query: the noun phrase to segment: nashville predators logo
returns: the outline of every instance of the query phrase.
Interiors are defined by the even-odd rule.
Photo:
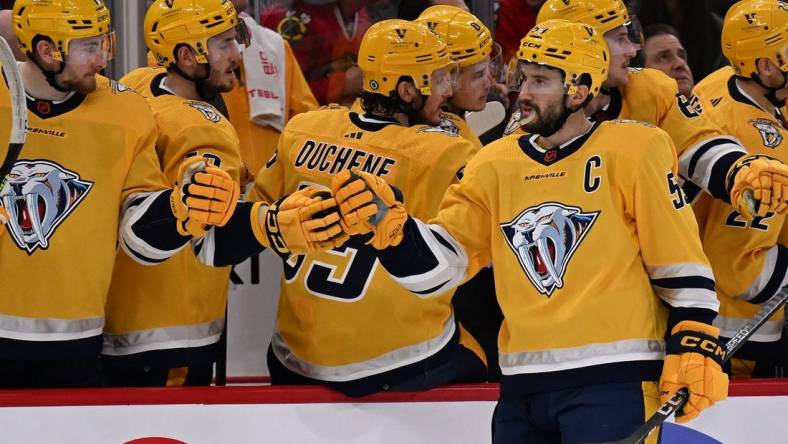
[[[212,106],[203,102],[197,101],[187,101],[186,103],[200,112],[206,119],[213,123],[218,123],[221,119],[221,114]]]
[[[34,161],[17,161],[9,174],[7,182],[0,192],[0,201],[10,216],[7,227],[12,238],[19,248],[24,250],[30,255],[38,248],[47,249],[51,237],[57,228],[85,198],[93,186],[92,182],[81,180],[78,174],[50,161],[38,160]]]
[[[417,132],[435,132],[444,134],[449,136],[456,137],[459,135],[459,127],[453,123],[450,119],[445,116],[442,116],[438,125],[433,126],[425,125],[418,128]]]
[[[553,202],[548,202],[524,210],[509,223],[500,224],[503,234],[528,278],[539,292],[549,297],[556,289],[564,286],[563,278],[571,258],[594,223],[600,212],[584,212],[579,208]]]
[[[769,148],[775,148],[782,142],[783,136],[778,128],[778,124],[768,119],[751,119],[749,122],[759,131],[763,145]]]

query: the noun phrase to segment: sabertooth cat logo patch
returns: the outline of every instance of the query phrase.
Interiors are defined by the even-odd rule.
[[[8,180],[0,192],[0,200],[10,217],[7,228],[12,238],[19,248],[24,250],[30,255],[38,248],[47,249],[51,238],[56,230],[83,200],[91,190],[94,183],[80,179],[79,173],[68,170],[53,162],[42,160],[25,161],[21,160],[16,162],[8,176]]]
[[[529,280],[539,292],[549,297],[556,288],[563,288],[563,278],[571,258],[596,220],[599,212],[584,212],[579,208],[553,202],[548,202],[524,210],[510,222],[500,225],[503,234]]]

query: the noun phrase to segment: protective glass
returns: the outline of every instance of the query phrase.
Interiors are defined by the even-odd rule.
[[[509,91],[516,92],[521,92],[524,85],[528,79],[526,75],[526,67],[531,66],[540,65],[530,62],[521,60],[513,56],[510,62],[507,70],[506,85]],[[533,95],[546,94],[554,94],[567,91],[566,86],[562,82],[549,81],[545,80],[544,75],[536,78],[532,81],[528,82],[528,93]],[[559,72],[561,71],[555,68],[555,71]]]
[[[226,31],[218,35],[209,38],[207,42],[208,56],[209,61],[215,61],[229,57],[245,50],[248,40],[245,46],[239,39],[239,29],[246,29],[245,25],[242,26],[237,26],[234,30],[234,36],[232,36]]]
[[[460,68],[457,86],[455,90],[458,91],[463,90],[485,88],[491,86],[495,79],[494,71],[500,69],[492,67],[493,63],[491,60],[484,60],[474,64]]]
[[[637,16],[630,11],[629,18],[630,20],[624,24],[627,31],[627,35],[629,39],[633,44],[637,45],[639,49],[642,48],[644,41],[644,35],[642,26]]]
[[[494,42],[493,45],[490,57],[489,66],[489,70],[491,75],[496,83],[501,83],[505,81],[506,77],[506,67],[503,62],[502,57],[502,49],[499,44]]]
[[[116,45],[116,36],[114,30],[109,33],[93,37],[72,39],[69,43],[67,58],[68,63],[79,64],[84,64],[100,62],[105,63],[113,59]]]
[[[433,72],[431,76],[431,94],[440,94],[447,91],[453,91],[458,87],[459,71],[459,67],[457,63],[453,62],[447,66]]]

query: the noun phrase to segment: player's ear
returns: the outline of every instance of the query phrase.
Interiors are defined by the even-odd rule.
[[[413,83],[407,80],[400,80],[397,86],[397,92],[399,96],[404,102],[408,103],[412,103],[415,99],[418,93]]]
[[[48,65],[56,62],[55,58],[52,55],[53,47],[53,43],[46,38],[42,38],[44,39],[40,39],[35,43],[34,52],[39,58],[40,61],[46,65]]]
[[[583,105],[590,92],[588,86],[580,84],[576,88],[574,94],[568,96],[568,107],[572,109]]]
[[[780,68],[773,63],[769,58],[758,58],[755,64],[758,75],[763,77],[763,76],[767,75],[776,69]]]
[[[181,68],[189,68],[197,64],[195,56],[192,49],[187,45],[178,45],[175,50],[175,59],[176,63],[180,65]]]

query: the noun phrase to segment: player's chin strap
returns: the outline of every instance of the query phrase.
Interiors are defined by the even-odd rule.
[[[216,91],[209,91],[205,84],[210,75],[211,69],[210,63],[199,64],[205,66],[207,74],[200,77],[194,77],[189,75],[178,67],[177,63],[173,63],[172,66],[174,71],[182,77],[194,83],[198,94],[204,101],[211,102],[216,97],[217,93]]]
[[[65,60],[60,62],[60,68],[55,71],[46,69],[38,59],[38,58],[33,56],[32,52],[27,52],[28,59],[32,60],[35,64],[41,71],[45,77],[48,84],[53,88],[60,92],[66,93],[71,91],[71,90],[60,85],[56,80],[56,76],[60,74],[64,71],[66,64]]]

